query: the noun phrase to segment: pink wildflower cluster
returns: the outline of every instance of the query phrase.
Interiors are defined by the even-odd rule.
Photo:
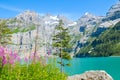
[[[0,60],[2,61],[0,61],[2,65],[2,68],[5,64],[9,63],[7,64],[14,64],[16,60],[17,62],[19,59],[19,57],[17,53],[7,49],[8,48],[0,47]]]

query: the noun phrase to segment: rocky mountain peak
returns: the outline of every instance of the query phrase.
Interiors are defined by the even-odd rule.
[[[87,12],[78,20],[78,24],[80,21],[81,24],[85,24],[82,22],[86,22],[84,23],[88,22],[92,22],[97,20],[101,18],[102,17],[96,16],[88,12]]]
[[[120,18],[120,1],[116,3],[117,4],[112,5],[110,9],[109,10],[106,15],[108,19],[109,18],[111,20],[113,20],[119,18]]]
[[[88,12],[87,12],[80,18],[90,18],[88,19],[92,18],[96,18],[96,16]]]
[[[91,24],[89,25],[93,24],[91,25],[97,24],[95,23],[99,21],[104,17],[96,16],[88,12],[87,12],[77,21],[78,25],[84,26],[87,25]]]
[[[59,19],[58,20],[57,16],[51,14],[47,14],[45,15],[41,18],[45,21],[58,21]]]
[[[16,16],[16,19],[23,22],[28,22],[28,23],[32,22],[39,21],[41,17],[38,13],[37,13],[33,11],[27,10],[23,12]]]

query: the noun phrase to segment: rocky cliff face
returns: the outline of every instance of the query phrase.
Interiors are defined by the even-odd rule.
[[[115,4],[112,6],[111,7],[107,13],[107,14],[106,17],[107,15],[107,20],[114,20],[118,18],[120,18],[120,0],[119,2]]]
[[[87,13],[84,14],[77,22],[77,26],[79,30],[79,31],[83,33],[84,37],[85,38],[86,36],[86,40],[84,39],[84,41],[82,40],[80,41],[84,43],[85,42],[87,41],[87,37],[88,37],[92,34],[97,33],[101,32],[102,27],[104,32],[104,28],[106,28],[106,29],[113,26],[118,22],[120,21],[120,1],[118,2],[115,4],[111,6],[111,7],[106,14],[106,16],[96,16],[87,12]]]
[[[92,14],[87,12],[87,13],[84,14],[77,22],[77,27],[79,27],[78,31],[79,29],[79,33],[80,31],[83,35],[83,38],[80,39],[80,42],[85,43],[86,43],[86,41],[90,35],[93,31],[96,31],[97,26],[95,25],[97,25],[102,22],[100,21],[104,18],[101,16],[96,16]]]
[[[81,18],[76,21],[73,21],[69,19],[62,15],[58,15],[56,16],[49,14],[43,15],[43,16],[33,11],[30,11],[28,10],[22,13],[21,13],[14,18],[10,19],[7,19],[7,24],[10,28],[15,29],[16,29],[16,33],[13,34],[12,41],[13,42],[12,47],[14,49],[20,49],[17,51],[26,51],[26,53],[31,51],[32,52],[34,51],[36,38],[37,36],[37,44],[39,52],[39,53],[44,54],[42,53],[47,53],[46,51],[50,50],[51,48],[52,41],[52,37],[54,33],[55,27],[59,22],[60,19],[62,19],[64,23],[65,26],[69,28],[70,34],[72,37],[72,44],[73,44],[75,49],[78,47],[80,47],[84,46],[91,37],[91,36],[95,36],[100,34],[105,30],[110,27],[114,26],[119,20],[120,22],[120,15],[119,17],[120,7],[120,2],[118,2],[110,8],[106,15],[107,16],[96,16],[92,14],[87,12]],[[17,32],[17,29],[19,29],[19,32]],[[77,47],[76,46],[77,44]]]
[[[77,25],[74,30],[78,33],[75,34],[80,36],[77,36],[75,51],[76,53],[81,49],[79,48],[86,46],[88,44],[88,40],[89,42],[91,41],[95,38],[93,37],[98,37],[102,32],[110,28],[111,27],[113,27],[116,23],[120,21],[120,1],[115,4],[111,6],[111,7],[106,14],[106,16],[96,16],[92,14],[87,12],[87,13],[84,14],[81,18],[76,21],[77,23]]]
[[[42,16],[37,13],[33,11],[26,11],[22,13],[21,13],[14,18],[10,19],[7,20],[7,25],[12,29],[19,30],[18,32],[14,31],[16,32],[12,35],[12,45],[9,45],[9,47],[11,47],[19,52],[24,53],[26,53],[26,55],[29,55],[30,51],[31,52],[33,53],[35,49],[35,46],[37,46],[37,53],[41,53],[39,54],[44,55],[48,52],[46,51],[50,51],[52,47],[51,48],[52,42],[52,37],[54,33],[55,27],[59,22],[60,18],[61,19],[64,21],[64,25],[67,27],[71,27],[77,24],[73,21],[72,21],[61,15],[55,16],[48,14],[47,14],[43,16]],[[36,42],[37,44],[34,43]],[[31,29],[32,28],[34,29]]]

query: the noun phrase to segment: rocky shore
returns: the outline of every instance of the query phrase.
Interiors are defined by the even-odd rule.
[[[67,80],[113,80],[113,78],[106,72],[102,70],[92,71],[93,70],[89,71],[88,71],[84,73],[79,75],[80,74],[77,75],[69,76]]]

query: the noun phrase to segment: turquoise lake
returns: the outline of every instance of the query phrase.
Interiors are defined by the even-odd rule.
[[[120,57],[104,57],[100,58],[74,58],[70,61],[71,65],[70,67],[66,66],[65,65],[64,70],[68,75],[72,75],[84,73],[85,71],[94,70],[104,70],[111,75],[114,80],[120,80]]]

